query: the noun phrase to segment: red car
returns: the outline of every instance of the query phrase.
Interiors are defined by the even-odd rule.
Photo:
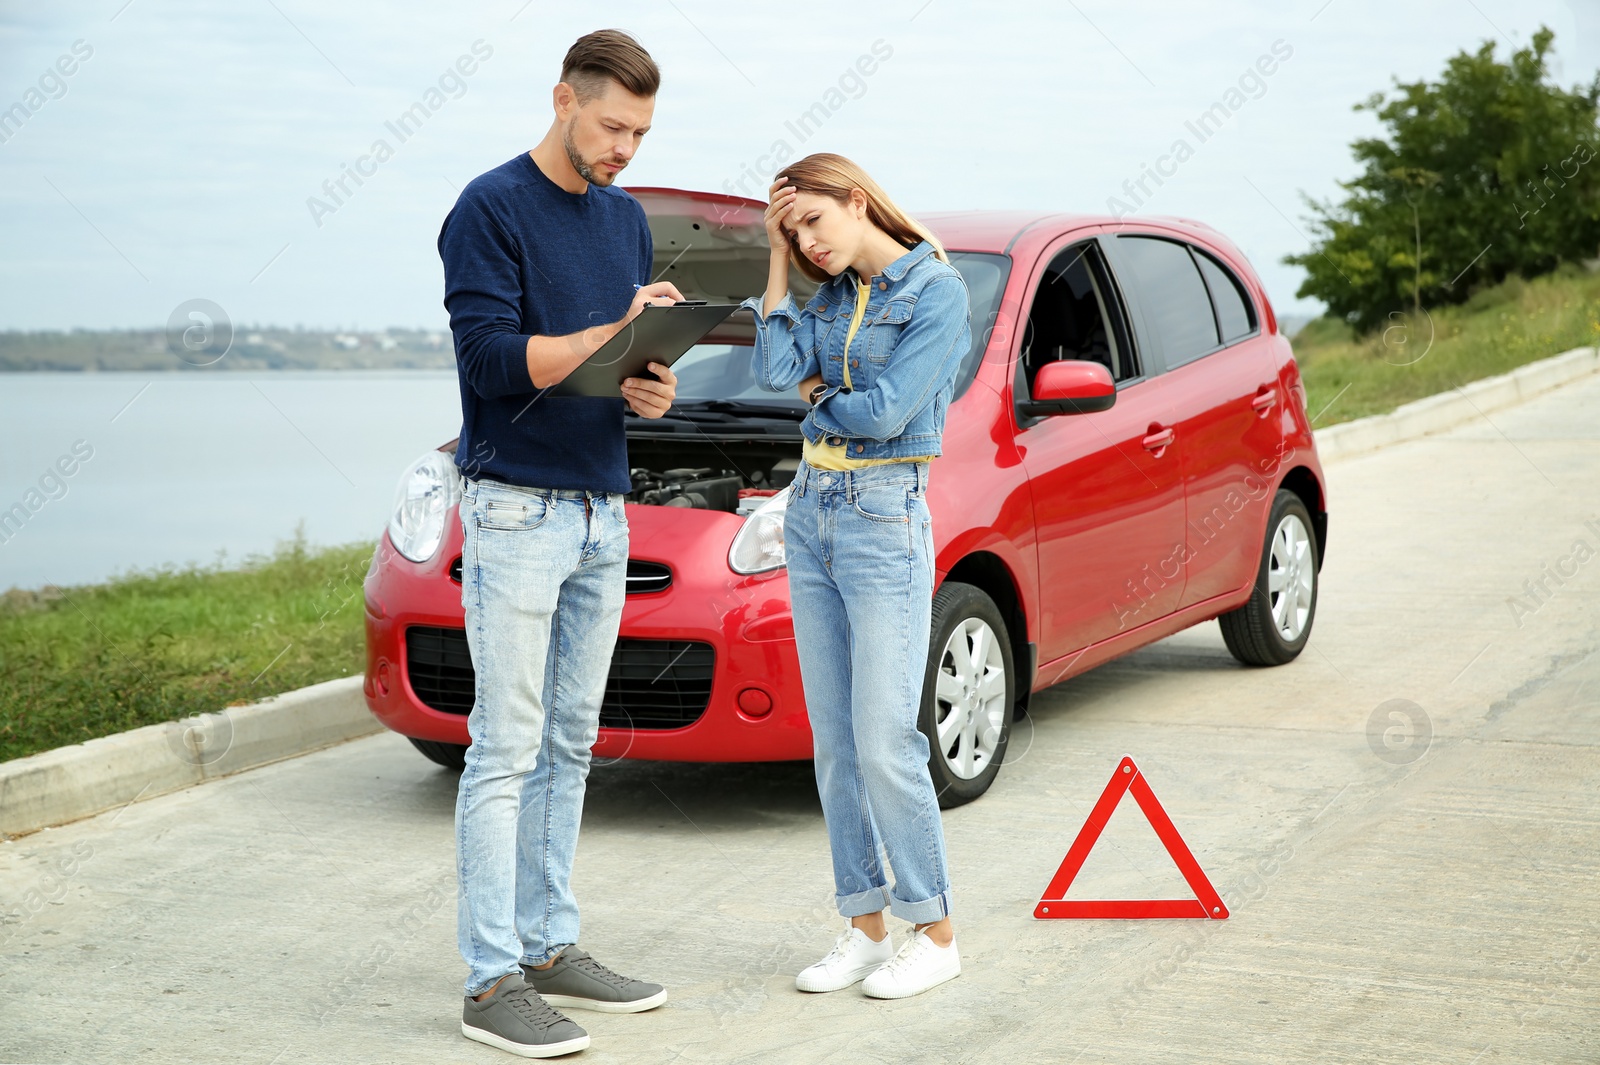
[[[1217,617],[1232,655],[1255,666],[1288,663],[1302,650],[1312,628],[1326,535],[1326,494],[1297,367],[1258,278],[1237,248],[1211,227],[1187,219],[968,212],[926,216],[971,290],[973,346],[963,362],[929,485],[938,577],[922,717],[941,803],[955,806],[984,792],[1002,765],[1012,722],[1037,691],[1189,626]],[[678,362],[678,403],[659,421],[626,415],[632,478],[628,593],[601,714],[596,756],[689,761],[791,760],[812,756],[783,564],[782,505],[800,456],[801,399],[759,391],[749,370],[753,323],[741,313]],[[366,697],[375,715],[441,765],[461,765],[474,682],[461,608],[459,476],[450,442],[411,465],[365,583]],[[666,189],[634,189],[652,223],[658,270],[688,297],[732,302],[763,288],[768,255],[760,201]],[[795,274],[797,297],[810,287]]]

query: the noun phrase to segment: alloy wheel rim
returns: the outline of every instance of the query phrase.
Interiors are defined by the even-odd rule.
[[[1314,600],[1315,574],[1310,537],[1305,525],[1296,514],[1287,514],[1280,521],[1272,537],[1267,578],[1270,610],[1274,627],[1281,640],[1292,644],[1304,633]]]
[[[971,617],[962,620],[953,630],[942,653],[936,674],[935,711],[936,746],[952,775],[968,781],[982,774],[992,763],[1003,732],[1006,696],[1006,679],[1003,653],[996,632],[981,618]]]

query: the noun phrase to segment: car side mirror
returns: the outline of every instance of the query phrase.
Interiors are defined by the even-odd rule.
[[[1103,411],[1112,408],[1116,399],[1116,388],[1108,368],[1101,363],[1081,360],[1061,360],[1048,363],[1038,369],[1033,385],[1033,399],[1018,405],[1019,414],[1030,417]]]

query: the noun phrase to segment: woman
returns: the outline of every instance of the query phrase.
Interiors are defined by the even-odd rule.
[[[785,512],[784,531],[795,632],[814,743],[818,785],[830,838],[839,912],[850,921],[829,954],[797,975],[801,991],[834,991],[862,981],[866,995],[892,999],[917,994],[960,974],[960,962],[950,918],[951,897],[938,804],[928,769],[929,744],[917,728],[928,651],[933,573],[931,521],[925,498],[930,459],[937,455],[956,370],[971,344],[966,284],[932,234],[897,208],[866,173],[845,157],[823,153],[793,163],[772,185],[765,222],[772,251],[766,292],[743,303],[757,313],[754,373],[763,388],[779,392],[795,387],[812,407],[802,423],[803,455]],[[789,263],[822,286],[802,310],[788,290]],[[915,927],[897,952],[884,924],[884,907]],[[895,878],[890,892],[878,854],[881,844]]]

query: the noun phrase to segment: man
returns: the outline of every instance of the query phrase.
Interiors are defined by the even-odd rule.
[[[657,379],[629,378],[619,398],[562,397],[542,391],[562,379],[650,303],[667,304],[683,298],[672,284],[650,284],[653,246],[642,207],[613,183],[649,130],[660,73],[648,53],[628,34],[607,29],[580,38],[568,52],[553,93],[554,121],[538,146],[471,181],[445,220],[438,241],[458,364],[463,420],[456,460],[464,475],[462,596],[477,686],[456,810],[459,891],[458,943],[468,967],[461,1031],[468,1037],[526,1057],[547,1057],[585,1049],[589,1036],[554,1006],[636,1013],[666,1001],[663,987],[615,974],[578,947],[579,913],[569,883],[599,710],[623,606],[629,538],[623,500],[631,488],[623,423],[625,407],[644,417],[661,417],[674,399],[676,378],[664,364],[649,364]]]

